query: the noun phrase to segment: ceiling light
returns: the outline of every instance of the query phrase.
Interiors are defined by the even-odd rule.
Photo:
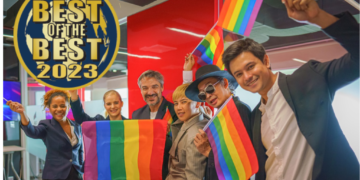
[[[124,52],[118,51],[118,54],[128,55],[128,56],[140,58],[156,59],[162,59],[160,57],[150,56],[144,55],[140,55],[130,54],[126,52]]]
[[[302,63],[306,63],[308,62],[300,59],[294,58],[293,57],[293,61],[296,61]]]
[[[167,29],[178,32],[190,35],[201,38],[203,38],[206,36],[204,35],[195,33],[188,31],[175,28],[170,28],[168,27]]]
[[[115,72],[114,73],[118,71],[115,69],[111,71]]]
[[[127,17],[123,17],[125,18],[122,18],[118,20],[120,26],[121,25],[128,23],[127,22]]]

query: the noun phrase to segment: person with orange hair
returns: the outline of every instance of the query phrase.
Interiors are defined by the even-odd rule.
[[[104,104],[105,110],[106,108],[106,113],[105,117],[99,114],[98,114],[94,117],[90,117],[89,115],[84,112],[83,108],[78,96],[77,90],[71,90],[69,91],[70,95],[70,103],[74,118],[77,123],[81,124],[85,121],[89,121],[108,120],[123,120],[128,119],[121,115],[121,111],[123,104],[123,102],[120,95],[117,91],[113,90],[110,90],[105,93],[103,97]]]
[[[69,109],[70,94],[66,91],[53,89],[44,94],[44,101],[43,106],[48,108],[53,118],[49,120],[41,120],[38,126],[33,126],[26,115],[24,106],[17,102],[14,102],[10,100],[6,103],[12,111],[19,113],[21,117],[21,121],[20,126],[28,137],[36,139],[41,139],[45,144],[47,151],[45,162],[45,165],[42,177],[43,179],[60,180],[58,179],[67,180],[82,180],[83,168],[83,147],[81,126],[77,123],[68,119],[67,116]]]

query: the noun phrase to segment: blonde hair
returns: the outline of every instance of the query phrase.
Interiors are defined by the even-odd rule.
[[[43,97],[44,103],[43,101],[44,110],[47,107],[49,107],[51,103],[51,101],[53,97],[60,96],[64,97],[66,102],[70,102],[70,93],[68,91],[56,89],[52,89],[48,91],[47,91]]]
[[[122,99],[120,95],[117,91],[113,90],[111,90],[107,91],[104,95],[103,98],[104,104],[105,102],[105,97],[111,94],[115,94],[113,93],[117,94],[121,102],[122,100]]]
[[[173,93],[172,97],[173,101],[174,101],[182,97],[186,97],[187,98],[185,94],[186,89],[187,89],[190,84],[183,84],[179,86],[178,86]]]

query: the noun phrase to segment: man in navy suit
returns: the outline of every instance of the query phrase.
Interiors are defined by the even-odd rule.
[[[170,102],[165,99],[162,95],[164,84],[164,79],[162,74],[156,71],[149,70],[142,73],[139,78],[138,81],[139,88],[141,89],[141,93],[147,105],[144,106],[136,110],[132,113],[132,119],[163,119],[166,112],[168,109],[172,117],[174,123],[178,119],[174,110],[174,105]],[[164,180],[168,173],[169,152],[172,145],[171,137],[167,137],[165,145],[165,149],[163,163],[163,170],[162,174]]]
[[[270,68],[270,61],[263,47],[251,39],[240,40],[231,45],[223,54],[223,60],[227,70],[232,74],[243,89],[261,95],[261,103],[253,110],[252,119],[253,144],[258,158],[259,170],[256,176],[256,180],[275,179],[291,180],[289,179],[337,180],[341,179],[354,180],[359,179],[359,163],[354,153],[346,139],[342,131],[332,108],[332,101],[337,90],[359,78],[359,25],[350,13],[345,13],[334,16],[320,9],[316,1],[312,0],[283,0],[289,17],[297,21],[316,25],[320,27],[324,33],[341,44],[349,52],[338,59],[322,63],[312,59],[299,68],[291,75],[285,75],[281,73],[274,74]]]

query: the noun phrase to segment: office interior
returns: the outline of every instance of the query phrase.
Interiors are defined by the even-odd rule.
[[[89,86],[81,89],[81,99],[84,103],[85,112],[92,116],[105,113],[103,102],[103,94],[107,91],[112,89],[119,92],[124,103],[122,110],[122,115],[129,118],[134,110],[145,104],[137,84],[137,79],[142,72],[149,69],[160,71],[165,77],[165,84],[163,95],[171,101],[171,93],[178,85],[182,84],[182,74],[185,55],[193,51],[208,31],[216,22],[223,3],[222,0],[123,0],[109,0],[117,14],[121,34],[120,45],[116,59],[106,74],[96,82]],[[303,24],[299,24],[288,18],[285,8],[280,0],[264,0],[255,23],[250,37],[264,46],[270,58],[272,71],[290,74],[306,62],[312,59],[324,62],[340,57],[347,52],[338,43],[329,38],[318,28]],[[37,125],[40,120],[46,119],[47,110],[42,107],[42,97],[48,89],[29,76],[19,62],[13,45],[13,28],[16,15],[24,0],[3,0],[3,19],[4,23],[3,46],[4,55],[3,60],[3,92],[24,105],[28,116],[33,124]],[[26,137],[19,126],[19,115],[11,113],[3,100],[3,155],[4,179],[20,179],[31,180],[40,179],[45,162],[46,148],[41,140]],[[359,159],[359,110],[360,106],[359,93],[359,79],[336,92],[333,102],[333,107],[343,132]],[[347,2],[340,0],[318,0],[319,6],[332,14],[338,14],[344,11],[348,11],[359,21],[359,11]],[[239,87],[235,90],[235,95],[253,109],[259,102],[261,96],[246,91]],[[224,31],[225,48],[235,41],[246,37],[233,33]]]

